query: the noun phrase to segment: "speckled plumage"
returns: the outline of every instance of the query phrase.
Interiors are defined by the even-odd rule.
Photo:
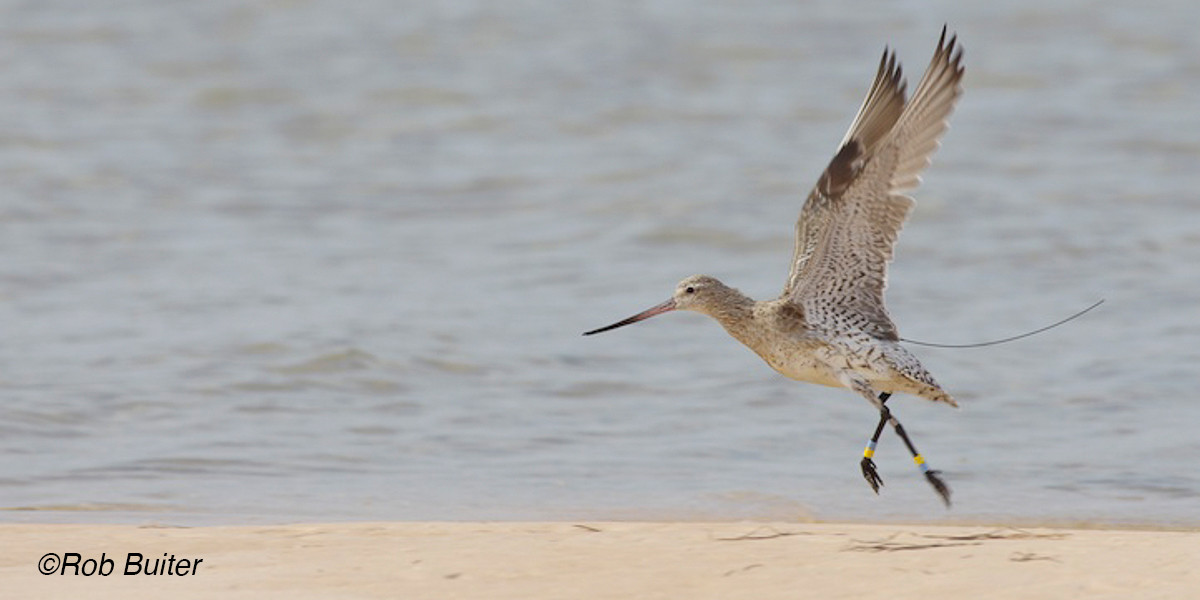
[[[874,82],[841,145],[806,200],[795,228],[796,238],[790,272],[780,297],[757,302],[710,276],[696,275],[679,282],[670,300],[631,317],[587,334],[606,331],[674,310],[693,310],[710,316],[778,372],[792,379],[853,390],[879,408],[881,418],[862,460],[863,475],[876,492],[882,483],[871,460],[883,423],[890,421],[935,489],[949,506],[950,491],[934,470],[930,470],[884,402],[897,391],[957,406],[913,354],[901,346],[899,335],[884,305],[887,270],[897,236],[915,201],[904,193],[916,187],[947,126],[948,118],[962,90],[960,83],[964,72],[955,37],[947,41],[944,29],[938,47],[911,100],[905,101],[905,83],[894,53],[885,50]]]
[[[854,390],[878,406],[879,393],[902,392],[957,406],[915,357],[899,344],[898,333],[886,310],[883,299],[887,270],[898,232],[915,202],[903,192],[919,185],[919,174],[928,164],[961,90],[961,54],[952,38],[947,44],[944,31],[936,52],[911,101],[905,102],[905,83],[894,53],[885,50],[874,82],[840,148],[809,195],[798,218],[791,270],[780,298],[768,301],[754,301],[710,276],[698,275],[681,281],[670,301],[594,333],[631,323],[671,310],[692,310],[714,317],[730,334],[758,354],[775,370],[792,379]]]
[[[802,307],[809,334],[825,342],[814,354],[840,385],[874,399],[878,392],[904,392],[956,405],[912,354],[898,344],[899,335],[885,308],[886,264],[891,260],[896,237],[915,201],[903,193],[919,184],[919,174],[928,164],[961,90],[961,52],[956,52],[954,38],[947,44],[944,35],[911,101],[904,102],[905,84],[893,53],[885,52],[874,83],[834,159],[808,197],[798,221],[792,267],[779,302],[790,302]],[[797,369],[776,369],[794,379]]]

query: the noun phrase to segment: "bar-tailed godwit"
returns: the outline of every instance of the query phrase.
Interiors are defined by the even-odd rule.
[[[899,230],[915,203],[905,192],[917,187],[961,94],[962,54],[954,36],[947,41],[944,27],[936,51],[912,98],[906,101],[906,85],[893,51],[885,50],[874,81],[845,138],[805,202],[795,228],[795,243],[790,272],[781,295],[772,301],[756,301],[704,274],[681,280],[670,300],[616,323],[584,334],[600,333],[674,310],[693,310],[716,319],[728,333],[755,352],[774,369],[790,379],[853,390],[871,402],[881,415],[860,462],[863,475],[876,494],[882,482],[871,457],[885,424],[890,423],[911,452],[913,459],[948,507],[951,493],[936,470],[931,470],[885,402],[898,391],[954,406],[958,406],[911,352],[900,345],[901,338],[884,305],[887,268]]]

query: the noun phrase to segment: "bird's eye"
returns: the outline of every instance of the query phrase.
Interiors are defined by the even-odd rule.
[[[685,293],[689,294],[693,294],[695,292],[695,288],[691,286],[690,286],[685,289]]]

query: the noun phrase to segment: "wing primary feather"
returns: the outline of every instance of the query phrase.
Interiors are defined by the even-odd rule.
[[[796,225],[796,237],[791,269],[782,297],[802,307],[814,323],[844,321],[880,339],[899,340],[898,334],[884,306],[883,293],[897,235],[915,202],[903,192],[917,186],[948,125],[947,120],[961,92],[962,52],[955,36],[944,25],[934,54],[911,98],[906,101],[906,84],[894,51],[885,47],[872,85],[841,144],[806,201]]]

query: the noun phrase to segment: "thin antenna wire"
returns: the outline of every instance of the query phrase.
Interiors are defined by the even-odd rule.
[[[1088,307],[1066,318],[1047,326],[1021,334],[1001,339],[978,343],[966,344],[941,344],[918,341],[905,338],[899,338],[904,342],[924,346],[940,348],[972,348],[996,345],[1014,341],[1035,335],[1057,327],[1075,319],[1089,312],[1104,303],[1105,299],[1101,299]]]

